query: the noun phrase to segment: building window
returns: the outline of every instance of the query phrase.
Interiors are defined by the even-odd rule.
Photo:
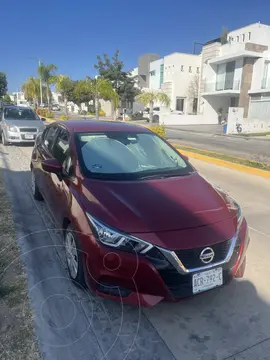
[[[245,42],[245,34],[243,34],[242,37],[242,41]]]
[[[251,40],[251,32],[249,32],[248,35],[248,40]]]
[[[184,112],[184,103],[185,99],[183,98],[178,98],[177,96],[176,101],[176,109],[177,111],[181,111]]]
[[[270,87],[270,61],[265,61],[264,70],[264,72],[262,82],[262,89],[265,89]]]
[[[238,107],[239,101],[239,97],[231,97],[230,100],[230,107]]]
[[[152,70],[154,71],[150,71],[150,76],[155,76],[156,74],[156,70]]]
[[[160,66],[160,87],[163,82],[164,80],[164,66],[162,63]]]
[[[237,36],[237,42],[239,42],[239,36]]]
[[[192,73],[192,68],[193,67],[189,66],[189,73]]]
[[[192,109],[193,107],[192,111],[193,109],[193,114],[197,114],[198,102],[198,98],[194,98],[193,100]]]
[[[198,68],[197,66],[197,74],[199,74],[200,70],[199,66]]]
[[[184,72],[184,65],[181,65],[181,72]]]

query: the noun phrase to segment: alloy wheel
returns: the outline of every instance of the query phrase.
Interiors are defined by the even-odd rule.
[[[65,249],[67,261],[68,268],[72,279],[76,279],[76,278],[78,274],[78,265],[79,267],[78,258],[78,254],[76,246],[76,243],[73,235],[71,232],[67,232],[65,239]]]

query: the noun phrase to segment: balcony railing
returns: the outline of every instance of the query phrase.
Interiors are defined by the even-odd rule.
[[[204,92],[217,92],[227,90],[240,90],[240,80],[231,80],[233,81],[211,82],[206,82],[204,86]]]

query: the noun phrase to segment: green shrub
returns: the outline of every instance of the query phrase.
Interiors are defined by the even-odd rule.
[[[38,108],[36,111],[37,114],[42,117],[45,117],[47,112],[48,112],[48,110],[43,108]]]
[[[58,118],[61,120],[69,120],[69,117],[65,115],[62,115]]]
[[[150,125],[146,127],[148,127],[148,128],[159,136],[163,138],[167,137],[166,136],[166,129],[164,125]]]
[[[54,114],[52,112],[46,111],[44,116],[47,118],[54,118]]]

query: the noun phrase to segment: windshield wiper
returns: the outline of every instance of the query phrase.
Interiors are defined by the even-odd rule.
[[[158,174],[142,176],[138,178],[138,180],[142,180],[155,179],[160,179],[174,177],[185,176],[190,175],[190,172],[185,172],[187,173],[179,173],[171,174],[173,173],[168,174],[170,173],[164,174]]]

